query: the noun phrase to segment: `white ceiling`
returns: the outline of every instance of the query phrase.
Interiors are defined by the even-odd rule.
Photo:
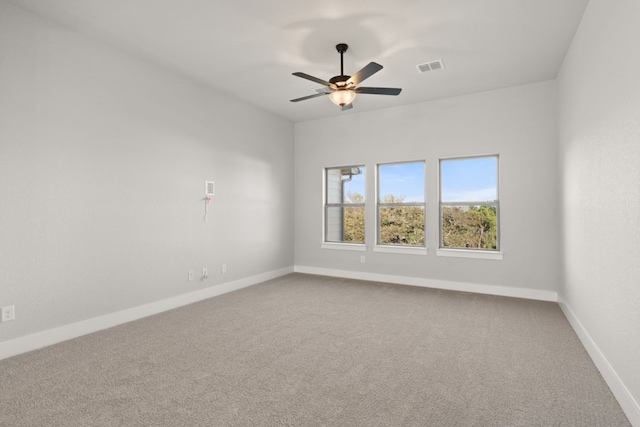
[[[291,121],[299,121],[407,104],[551,79],[555,78],[589,0],[325,0],[321,1],[285,0],[10,0],[15,3],[76,30],[143,57]],[[340,58],[334,46],[342,41],[350,46],[345,59],[345,74],[351,75],[371,61],[379,62],[385,68],[364,82],[363,86],[402,87],[400,96],[359,95],[354,102],[354,109],[342,113],[326,96],[291,104],[290,99],[313,94],[320,85],[290,74],[299,71],[327,80],[340,73]],[[441,58],[445,66],[443,70],[419,73],[416,65]]]

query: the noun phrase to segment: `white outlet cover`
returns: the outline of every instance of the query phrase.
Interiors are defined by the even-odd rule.
[[[5,322],[15,320],[15,306],[9,306],[5,307],[2,307],[1,312],[1,316],[2,322]]]

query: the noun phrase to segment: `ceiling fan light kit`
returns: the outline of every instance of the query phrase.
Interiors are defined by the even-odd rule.
[[[342,107],[343,111],[350,109],[357,93],[384,95],[390,95],[397,96],[402,90],[397,88],[357,87],[361,82],[383,68],[379,63],[371,62],[352,76],[344,75],[343,56],[348,48],[347,44],[341,43],[335,46],[341,58],[340,75],[335,76],[328,81],[300,72],[293,73],[293,75],[321,84],[329,88],[329,92],[323,92],[291,100],[291,102],[298,102],[304,100],[322,96],[329,95],[329,99],[335,104]]]
[[[356,96],[356,94],[353,90],[347,89],[339,89],[330,93],[329,96],[330,100],[335,104],[343,107],[344,106],[352,103]]]

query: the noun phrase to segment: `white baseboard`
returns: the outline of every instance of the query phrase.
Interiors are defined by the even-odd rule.
[[[633,426],[640,426],[640,406],[613,368],[569,305],[563,300],[561,294],[558,297],[558,303],[560,307],[596,366],[605,380],[613,394],[617,400],[625,414]]]
[[[520,298],[556,302],[557,300],[557,292],[553,291],[524,288],[513,288],[501,286],[460,282],[393,275],[342,270],[330,269],[297,265],[294,268],[296,272],[336,277],[374,281],[381,282],[432,288],[476,293]]]
[[[294,272],[294,267],[287,267],[282,269],[272,271],[222,284],[155,302],[108,314],[63,326],[6,341],[0,343],[0,360],[61,342],[139,319],[210,298],[247,287]]]

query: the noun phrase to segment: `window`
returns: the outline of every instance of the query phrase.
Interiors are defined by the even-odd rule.
[[[347,167],[327,168],[325,172],[325,242],[342,243],[364,243],[365,239],[365,166],[348,166]]]
[[[425,162],[421,161],[378,165],[377,206],[377,245],[393,245],[415,247],[425,247]]]
[[[440,160],[440,248],[492,251],[499,251],[499,212],[498,189],[498,156],[483,156]]]

